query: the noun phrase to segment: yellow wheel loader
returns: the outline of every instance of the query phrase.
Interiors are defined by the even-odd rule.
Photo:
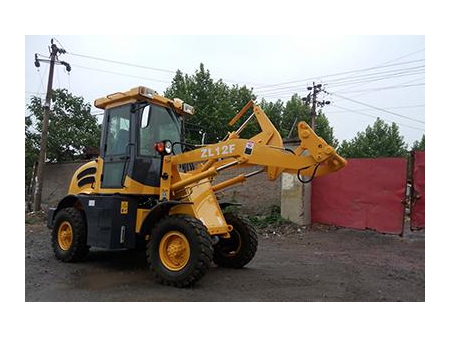
[[[241,268],[250,262],[256,253],[258,241],[255,229],[237,216],[222,211],[226,204],[219,203],[215,193],[242,182],[257,174],[265,174],[268,180],[274,180],[283,172],[298,174],[298,178],[324,175],[339,170],[347,163],[303,121],[298,124],[300,146],[294,150],[285,149],[279,133],[260,107],[251,101],[229,122],[232,127],[249,111],[248,118],[236,130],[228,134],[221,142],[193,147],[184,143],[182,128],[184,119],[195,113],[193,107],[179,99],[170,100],[143,86],[95,100],[95,107],[105,110],[99,157],[79,168],[73,175],[67,196],[48,212],[47,226],[52,230],[52,246],[57,259],[68,263],[86,259],[90,247],[109,249],[131,249],[145,245],[148,264],[156,280],[163,284],[181,287],[191,286],[206,273],[212,262],[224,267]],[[215,177],[224,170],[243,167],[259,168],[219,183],[215,183]],[[240,134],[252,119],[256,119],[262,131],[249,139],[240,139]]]

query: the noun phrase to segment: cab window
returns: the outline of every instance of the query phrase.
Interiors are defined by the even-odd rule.
[[[181,128],[179,120],[170,109],[156,105],[150,105],[142,109],[141,114],[141,119],[139,135],[139,156],[149,156],[153,157],[159,155],[154,148],[155,143],[164,140],[169,140],[173,143],[180,142],[180,138]],[[181,145],[177,144],[174,147],[174,153],[181,153]]]
[[[106,143],[107,141],[106,155],[118,155],[126,153],[130,138],[130,108],[128,105],[120,107],[110,109],[108,117],[109,119]]]

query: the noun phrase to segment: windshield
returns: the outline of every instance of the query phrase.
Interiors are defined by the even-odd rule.
[[[149,108],[142,109],[140,114],[141,120],[140,128],[139,151],[139,156],[157,156],[158,154],[154,147],[155,143],[164,140],[169,140],[173,143],[180,142],[181,128],[181,124],[179,119],[172,111],[167,108],[156,105],[150,105]],[[181,144],[176,144],[173,148],[175,154],[181,153]]]

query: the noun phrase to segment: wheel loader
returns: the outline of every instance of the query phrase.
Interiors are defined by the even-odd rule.
[[[51,242],[56,258],[64,262],[80,261],[87,258],[90,247],[112,250],[121,249],[145,248],[148,265],[156,281],[166,285],[185,287],[193,285],[203,277],[213,262],[222,267],[242,268],[252,260],[257,250],[258,240],[254,227],[233,214],[223,211],[228,203],[220,203],[216,194],[222,190],[242,183],[254,175],[263,174],[272,182],[283,172],[296,174],[301,179],[324,175],[338,170],[346,165],[346,161],[304,122],[300,122],[297,127],[300,144],[295,150],[286,149],[278,132],[262,109],[253,101],[248,102],[228,125],[233,126],[246,115],[245,121],[233,132],[229,132],[223,140],[214,144],[194,145],[186,144],[182,134],[184,120],[194,113],[193,107],[179,99],[168,99],[145,87],[141,86],[124,92],[120,92],[95,100],[94,106],[105,111],[99,157],[83,165],[74,173],[66,196],[48,212],[47,225],[51,230]],[[218,183],[214,180],[223,170],[248,167],[251,171]],[[239,136],[252,119],[256,119],[261,131],[249,139],[244,139]]]

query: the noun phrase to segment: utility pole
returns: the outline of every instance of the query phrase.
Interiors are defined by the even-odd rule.
[[[317,99],[317,95],[321,92],[327,92],[322,88],[322,84],[315,84],[315,82],[313,82],[313,86],[311,87],[312,86],[307,87],[307,90],[311,91],[312,89],[312,94],[311,92],[307,95],[308,96],[301,99],[308,104],[311,103],[311,127],[314,132],[316,129],[316,112],[317,106],[323,107],[325,105],[330,104],[330,101],[318,101]]]
[[[308,86],[306,90],[310,91],[307,96],[302,98],[305,104],[311,104],[310,115],[311,113],[311,121],[310,125],[312,130],[316,131],[316,115],[317,106],[323,107],[325,105],[330,103],[330,101],[318,101],[318,94],[322,92],[327,92],[322,88],[322,84],[317,84],[313,81],[313,86]],[[302,183],[302,192],[301,203],[303,212],[302,225],[308,225],[312,224],[311,215],[311,183],[310,181],[307,183]]]
[[[47,143],[50,109],[52,93],[53,78],[54,68],[55,64],[64,65],[69,73],[72,67],[66,62],[58,60],[58,54],[63,54],[67,52],[63,49],[59,48],[53,43],[53,39],[51,39],[50,54],[49,60],[45,59],[39,59],[37,54],[35,54],[35,60],[34,64],[38,69],[40,66],[40,62],[49,62],[50,64],[49,75],[45,103],[43,109],[43,116],[40,149],[35,182],[34,202],[33,211],[41,211],[41,203],[43,182],[45,161],[46,157]]]

